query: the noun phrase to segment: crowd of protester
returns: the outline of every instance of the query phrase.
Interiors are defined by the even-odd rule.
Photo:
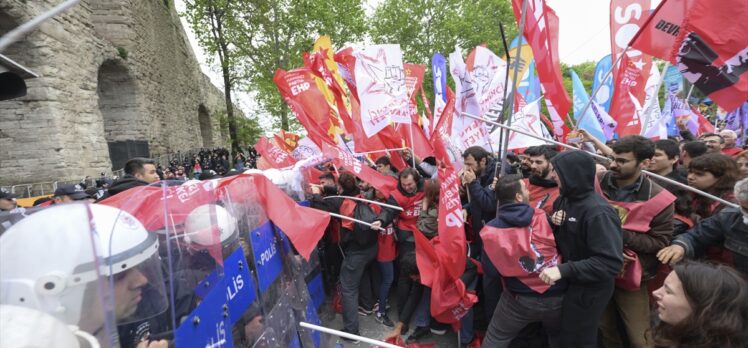
[[[479,301],[460,320],[460,346],[511,347],[742,347],[748,345],[748,290],[745,279],[748,274],[748,152],[735,148],[735,132],[707,133],[696,139],[684,129],[683,139],[652,140],[639,136],[628,136],[604,143],[580,131],[586,147],[610,160],[598,160],[585,151],[566,150],[550,145],[529,147],[503,161],[479,146],[464,150],[459,177],[467,248],[465,268],[459,279],[467,290],[478,295]],[[431,288],[421,283],[415,238],[417,232],[432,241],[439,236],[440,183],[434,158],[420,159],[405,150],[406,168],[396,168],[386,155],[373,160],[372,169],[397,179],[397,189],[386,195],[344,168],[318,167],[325,171],[307,188],[311,207],[370,222],[370,226],[333,218],[318,246],[326,293],[342,316],[344,332],[360,334],[359,317],[372,315],[391,331],[387,338],[405,337],[405,343],[428,342],[428,335],[440,335],[453,328],[430,316]],[[167,179],[206,179],[237,174],[256,163],[256,153],[236,155],[231,166],[226,149],[204,150],[163,167],[148,159],[138,158],[127,161],[122,179],[97,181],[99,188],[89,189],[80,185],[61,185],[47,204],[62,204],[79,200],[102,200],[132,188]],[[2,191],[0,211],[16,210],[13,195]],[[685,189],[671,181],[684,184],[739,206],[739,208]],[[132,337],[134,327],[119,328],[123,336]],[[363,203],[355,197],[385,204]]]
[[[604,143],[580,131],[586,147],[610,160],[599,160],[582,151],[563,151],[555,146],[534,146],[508,158],[501,168],[500,159],[479,147],[468,148],[462,155],[461,190],[469,261],[462,278],[465,288],[476,293],[480,300],[461,321],[460,344],[466,346],[482,340],[482,347],[742,347],[748,345],[748,300],[745,279],[748,274],[748,151],[735,147],[735,132],[705,133],[697,139],[682,126],[682,139],[651,140],[640,136],[629,136]],[[326,288],[331,297],[340,298],[344,332],[359,334],[359,316],[374,315],[382,325],[393,328],[388,338],[404,336],[406,343],[428,342],[428,335],[443,334],[449,327],[429,316],[430,289],[419,281],[414,233],[423,233],[429,240],[438,236],[439,185],[432,159],[415,159],[415,167],[395,168],[387,155],[373,161],[378,172],[398,178],[398,189],[388,197],[341,167],[338,174],[325,172],[312,190],[311,206],[371,222],[380,229],[375,240],[350,221],[333,219],[319,247],[326,276]],[[400,207],[403,211],[372,205],[376,215],[367,218],[356,209],[361,202],[347,197],[365,198]],[[670,182],[683,184],[743,207],[738,209]],[[517,241],[532,240],[527,246]]]

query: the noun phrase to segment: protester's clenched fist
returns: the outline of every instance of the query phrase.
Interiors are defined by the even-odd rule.
[[[562,224],[566,217],[566,215],[565,211],[561,210],[559,210],[554,213],[551,218],[551,221],[554,225],[559,226]]]
[[[558,267],[551,267],[545,269],[540,273],[539,278],[545,283],[551,285],[555,284],[555,282],[561,279],[561,275],[560,270]]]
[[[664,264],[673,264],[678,262],[683,259],[685,253],[685,249],[681,246],[676,244],[664,248],[659,251],[656,255],[660,262]]]

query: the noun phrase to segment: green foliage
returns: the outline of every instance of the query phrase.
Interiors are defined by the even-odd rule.
[[[254,145],[262,134],[262,130],[257,120],[253,118],[241,117],[236,117],[237,133],[237,142],[240,147],[245,147],[250,145]],[[216,112],[212,117],[219,120],[219,125],[221,130],[227,129],[229,123],[227,115],[224,111]]]
[[[206,20],[204,13],[211,6],[222,13],[223,19],[226,57],[221,57],[223,67],[229,71],[232,84],[237,90],[256,92],[256,98],[263,111],[273,116],[274,125],[286,130],[290,129],[289,119],[290,111],[282,100],[272,79],[277,68],[287,70],[301,66],[303,53],[311,50],[314,40],[321,35],[329,35],[336,46],[349,42],[360,41],[367,29],[361,0],[342,0],[332,1],[310,0],[188,0],[185,14],[197,35],[199,44],[211,55],[221,52],[221,48],[212,39],[211,23]]]
[[[510,2],[501,0],[479,0],[471,1],[449,0],[426,0],[416,1],[384,0],[376,9],[369,21],[371,28],[369,32],[374,44],[399,43],[403,51],[405,62],[425,65],[429,67],[431,58],[436,51],[447,57],[458,45],[462,50],[463,56],[477,45],[485,44],[493,52],[501,56],[505,54],[500,34],[499,23],[503,24],[508,45],[517,34],[517,28]],[[433,100],[433,89],[429,88],[431,79],[431,68],[428,67],[424,81],[424,88],[430,100]],[[450,82],[452,77],[447,75]]]
[[[118,56],[124,60],[127,60],[128,56],[128,51],[123,47],[117,47]]]

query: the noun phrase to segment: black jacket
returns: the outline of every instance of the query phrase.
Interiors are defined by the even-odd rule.
[[[485,223],[495,218],[497,205],[494,193],[489,187],[492,183],[495,175],[495,161],[489,157],[485,168],[479,177],[468,185],[468,192],[470,196],[470,203],[466,207],[470,215],[472,228],[475,236],[479,238],[479,232]]]
[[[581,151],[568,151],[555,156],[551,161],[560,181],[560,195],[553,204],[554,212],[565,211],[565,218],[559,226],[552,224],[557,245],[564,261],[559,267],[562,277],[573,283],[611,282],[623,267],[623,248],[621,224],[617,213],[606,200],[594,191],[595,165],[591,155]]]
[[[679,235],[673,240],[672,244],[676,244],[681,246],[685,249],[687,257],[692,258],[702,256],[709,246],[723,246],[732,252],[736,269],[746,276],[748,276],[748,225],[743,223],[742,214],[738,209],[732,208],[726,208],[719,213],[708,218],[702,220],[691,229],[684,233]]]
[[[150,184],[142,180],[138,179],[133,176],[125,175],[120,179],[116,181],[108,188],[108,192],[109,196],[112,196],[129,189],[135,187],[142,186],[146,186]]]

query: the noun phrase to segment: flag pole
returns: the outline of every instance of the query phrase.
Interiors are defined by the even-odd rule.
[[[21,38],[25,34],[33,30],[47,20],[58,15],[77,4],[81,0],[68,0],[37,16],[31,20],[19,26],[0,38],[0,52],[3,52],[8,46]]]
[[[509,70],[511,67],[511,58],[509,54],[509,48],[506,40],[504,28],[502,23],[499,23],[500,32],[502,40],[503,47],[504,47],[507,59],[507,66],[505,74],[504,94],[503,94],[502,99],[505,103],[501,106],[506,105],[507,91],[506,87],[509,82]],[[497,122],[502,123],[504,120],[505,108],[502,107],[501,113],[497,119]],[[496,127],[492,127],[492,128],[489,134],[494,131]],[[520,36],[523,40],[524,40],[524,36]],[[521,40],[518,45],[522,44]]]
[[[616,60],[612,65],[598,85],[589,97],[589,99],[585,105],[582,109],[580,116],[578,120],[576,120],[576,125],[574,125],[573,131],[578,130],[579,126],[584,118],[596,95],[604,84],[606,80],[610,77],[613,71],[620,62],[622,58],[625,54],[629,47],[628,45],[618,56]]]
[[[502,106],[502,112],[508,108],[509,115],[507,123],[509,127],[511,127],[513,116],[514,97],[516,92],[516,88],[519,70],[519,63],[522,45],[520,41],[517,47],[517,50],[514,61],[514,74],[512,78],[512,90]],[[500,162],[503,169],[506,158],[509,139],[509,132],[502,128],[500,150],[501,153]],[[519,37],[523,38],[524,29],[525,25],[528,0],[522,0],[522,6],[519,27],[519,31],[522,35]],[[505,90],[507,87],[505,84]],[[489,142],[490,140],[490,134],[489,136]],[[509,55],[507,51],[507,56]]]
[[[378,205],[396,210],[403,211],[405,211],[401,207],[388,204],[376,201],[366,199],[358,197],[348,196],[344,196],[337,195],[333,196],[326,196],[322,199],[339,198],[348,199],[365,202]]]
[[[658,179],[677,186],[692,192],[717,201],[733,208],[740,208],[740,206],[731,202],[681,183],[660,175],[644,170],[641,171],[648,176]],[[472,118],[486,123],[495,125],[498,127],[550,143],[572,150],[584,151],[578,148],[556,141],[544,138],[528,132],[526,132],[498,123],[467,113],[461,112],[461,116]],[[589,155],[602,160],[611,161],[610,158],[593,153],[588,152]]]

